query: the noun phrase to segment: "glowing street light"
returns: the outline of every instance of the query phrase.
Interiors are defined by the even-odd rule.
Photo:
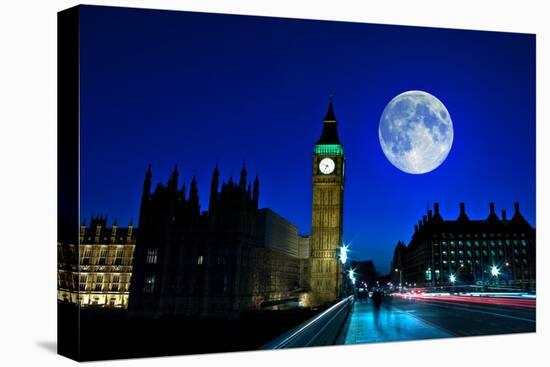
[[[499,277],[497,276],[500,275],[500,271],[498,267],[496,266],[492,266],[491,271],[491,275],[495,277]]]
[[[355,273],[353,269],[349,269],[348,271],[348,275],[349,279],[353,282],[351,283],[355,283]]]
[[[456,281],[456,275],[452,274],[451,274],[449,279],[452,284],[453,282],[453,285]]]
[[[345,244],[340,247],[340,252],[339,257],[342,264],[343,266],[347,261],[347,256],[349,246],[345,245]]]

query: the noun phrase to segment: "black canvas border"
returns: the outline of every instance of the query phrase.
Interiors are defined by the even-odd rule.
[[[69,264],[78,267],[79,251],[79,108],[79,29],[80,7],[78,6],[57,13],[57,82],[58,86],[57,97],[57,114],[58,118],[57,145],[57,200],[58,210],[57,217],[58,243],[67,243],[76,245],[76,253],[75,264]],[[80,360],[80,310],[78,305],[65,305],[58,303],[57,322],[57,353],[75,360]]]

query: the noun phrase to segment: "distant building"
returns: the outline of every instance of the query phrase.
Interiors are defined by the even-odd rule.
[[[301,242],[294,225],[269,209],[258,209],[259,181],[257,177],[252,184],[247,182],[247,171],[243,166],[238,183],[231,178],[219,188],[219,172],[216,166],[212,176],[208,210],[200,213],[199,195],[194,178],[187,194],[185,186],[178,187],[178,172],[176,168],[166,185],[160,184],[151,192],[151,169],[147,173],[144,183],[135,256],[135,266],[131,287],[130,310],[137,313],[193,315],[231,317],[244,310],[257,309],[264,305],[300,297],[304,283],[301,274],[301,261],[299,257]]]
[[[404,249],[402,242],[397,245],[392,265],[394,274],[402,272],[403,282],[431,286],[455,284],[478,284],[513,285],[532,288],[536,286],[536,268],[535,263],[536,241],[535,230],[525,219],[520,212],[519,203],[515,203],[515,211],[513,217],[509,219],[503,209],[501,218],[496,215],[494,203],[490,203],[490,212],[485,220],[472,220],[467,216],[464,203],[460,203],[460,214],[456,220],[444,220],[439,211],[439,203],[434,203],[434,211],[430,210],[415,226],[413,236],[408,246]]]
[[[120,308],[125,310],[128,304],[129,290],[136,236],[136,232],[131,223],[127,228],[120,228],[114,223],[111,227],[107,227],[107,217],[93,217],[88,227],[83,223],[80,228],[80,244],[58,243],[58,301],[63,302],[79,303],[81,307]]]
[[[258,210],[257,230],[256,233],[258,246],[271,249],[288,255],[297,258],[299,249],[299,240],[298,231],[295,225],[291,223],[270,209],[265,208]]]
[[[393,257],[390,266],[391,271],[390,274],[390,281],[395,285],[401,285],[403,279],[403,275],[405,264],[405,259],[407,248],[403,241],[398,241],[398,242],[395,248]]]
[[[373,260],[368,260],[364,261],[350,261],[350,268],[354,270],[356,281],[358,287],[370,288],[376,286],[377,274],[376,268]]]

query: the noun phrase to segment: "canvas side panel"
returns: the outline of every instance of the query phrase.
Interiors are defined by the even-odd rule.
[[[78,303],[79,239],[79,7],[74,7],[58,13],[58,119],[58,203],[58,296],[58,353],[65,356],[76,360],[80,360],[79,309]],[[62,287],[74,295],[64,302],[59,294]]]

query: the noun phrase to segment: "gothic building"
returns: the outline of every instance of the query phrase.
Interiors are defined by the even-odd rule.
[[[80,228],[79,245],[68,243],[58,243],[58,301],[78,304],[82,307],[117,308],[126,309],[128,305],[129,290],[136,236],[136,231],[133,227],[132,222],[125,228],[118,227],[115,220],[111,227],[107,227],[107,216],[92,216],[89,227],[83,222]]]
[[[460,203],[460,213],[456,220],[444,220],[439,211],[439,204],[435,202],[433,211],[429,210],[415,226],[412,238],[408,246],[404,248],[401,242],[397,246],[392,263],[395,279],[400,273],[403,283],[432,286],[456,284],[502,285],[530,288],[536,287],[536,274],[535,259],[536,241],[535,230],[525,219],[519,210],[519,203],[514,203],[515,211],[512,218],[508,218],[504,209],[500,218],[495,212],[494,203],[490,203],[488,217],[483,220],[471,220],[467,214],[464,203]]]
[[[142,196],[139,221],[139,232],[136,245],[134,270],[131,287],[130,310],[135,313],[216,316],[235,316],[243,310],[260,308],[264,304],[298,297],[304,285],[300,275],[301,264],[298,254],[298,235],[295,227],[271,211],[258,209],[259,181],[257,175],[252,184],[248,182],[246,169],[243,165],[238,182],[234,182],[232,177],[220,186],[220,175],[217,165],[212,176],[208,210],[201,212],[196,180],[192,180],[188,194],[185,185],[178,187],[178,169],[174,170],[166,185],[160,184],[151,192],[152,174],[150,168],[146,173]]]
[[[335,116],[331,97],[329,107],[323,123],[323,128],[321,136],[315,145],[312,166],[313,189],[312,206],[311,262],[310,275],[310,282],[311,292],[309,300],[310,305],[319,305],[337,300],[341,292],[342,268],[337,256],[338,247],[342,245],[343,225],[344,164],[345,164],[344,152],[338,136],[337,121]]]

